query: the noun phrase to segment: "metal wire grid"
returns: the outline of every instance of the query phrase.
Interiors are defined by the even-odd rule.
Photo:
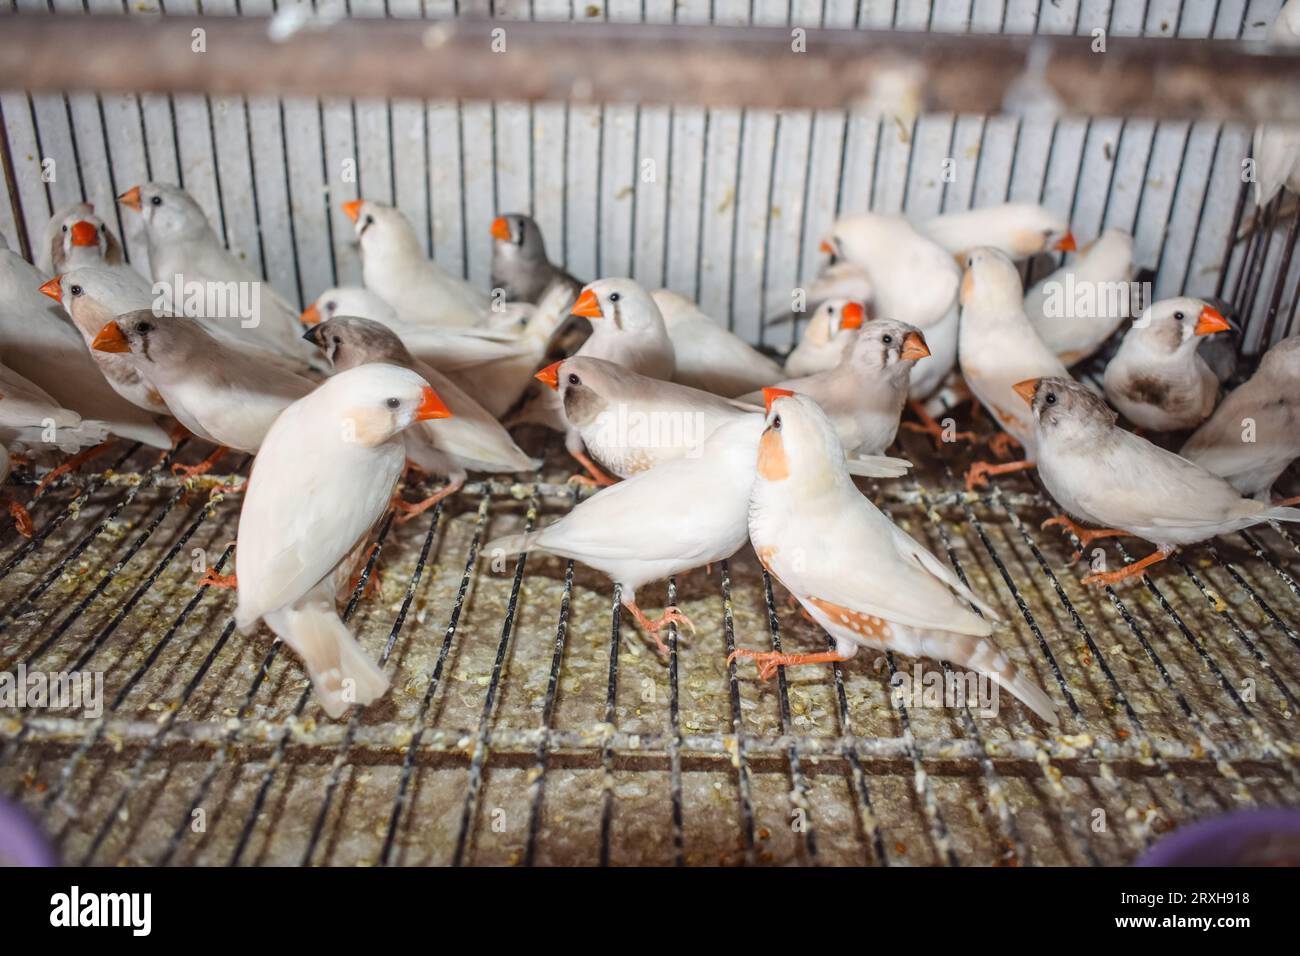
[[[575,498],[563,485],[479,486],[411,525],[383,524],[379,534],[385,598],[362,599],[363,579],[346,610],[368,651],[388,664],[394,687],[385,700],[339,723],[321,718],[299,665],[262,631],[246,638],[233,632],[233,596],[198,585],[190,554],[196,546],[228,563],[239,503],[206,499],[171,480],[155,453],[125,448],[110,470],[43,497],[36,509],[39,547],[12,546],[0,568],[5,668],[103,670],[108,694],[101,721],[30,710],[5,716],[1,784],[39,815],[71,863],[769,863],[1123,863],[1177,822],[1235,805],[1294,803],[1300,792],[1294,749],[1299,541],[1286,529],[1256,530],[1179,557],[1168,571],[1138,587],[1096,594],[1080,586],[1067,543],[1036,529],[1050,509],[1028,482],[1005,484],[977,497],[939,490],[952,481],[941,469],[883,490],[882,500],[896,519],[947,559],[1008,621],[1000,640],[1063,705],[1063,733],[1046,741],[1006,698],[1000,718],[890,705],[887,678],[913,662],[864,654],[846,666],[795,669],[766,684],[724,660],[734,646],[813,647],[826,636],[790,610],[750,554],[675,582],[666,593],[701,625],[698,636],[671,634],[666,665],[621,617],[609,582],[578,564],[531,556],[494,571],[480,549],[487,537],[561,513]]]
[[[179,181],[212,210],[217,232],[303,306],[325,286],[356,281],[358,262],[347,235],[334,233],[337,201],[361,195],[397,203],[413,216],[428,251],[477,282],[487,278],[478,218],[510,206],[536,215],[564,261],[581,275],[620,272],[686,293],[757,341],[768,335],[749,305],[781,288],[815,271],[817,239],[826,217],[866,208],[924,215],[1013,198],[1069,204],[1072,220],[1088,230],[1116,226],[1139,234],[1140,259],[1156,267],[1158,294],[1209,292],[1219,260],[1220,197],[1233,195],[1248,132],[1229,124],[1129,120],[1055,120],[1042,130],[1009,117],[918,116],[894,144],[883,121],[841,114],[520,104],[297,102],[140,95],[110,124],[103,96],[7,97],[6,148],[20,159],[11,194],[20,238],[38,228],[52,208],[76,198],[99,198],[107,208],[127,177]],[[1277,10],[1276,0],[1169,2],[954,0],[935,3],[728,0],[680,4],[615,0],[583,6],[566,0],[480,3],[349,0],[347,15],[406,17],[489,16],[500,19],[608,19],[650,22],[795,24],[916,30],[1087,33],[1098,24],[1114,35],[1238,38],[1260,35]],[[1245,344],[1251,353],[1295,327],[1295,298],[1266,306],[1247,295],[1242,316],[1256,321]],[[279,8],[273,0],[158,3],[157,13],[266,14]],[[111,0],[10,0],[17,11],[135,13],[135,7]],[[932,174],[920,175],[915,165],[972,152],[974,169],[955,188],[943,182],[934,201]],[[663,154],[667,189],[647,192],[637,172],[643,154]],[[74,170],[76,181],[38,182],[36,159],[49,155]],[[671,196],[699,189],[698,222],[684,223]],[[540,152],[539,135],[559,124],[561,140],[556,155]],[[782,170],[815,168],[819,189],[806,174],[792,195]],[[1270,239],[1255,258],[1273,267],[1285,244]],[[356,161],[356,184],[333,182],[345,156]],[[1165,176],[1170,163],[1173,189],[1148,190],[1154,166]],[[986,148],[1010,136],[1009,161],[1000,154],[986,165]],[[398,154],[422,156],[422,174],[399,163]],[[526,165],[526,176],[503,175],[502,161]],[[590,202],[572,194],[571,182],[589,182]],[[420,141],[403,140],[413,108]],[[786,231],[792,208],[798,224],[792,247]],[[575,127],[594,121],[594,144]],[[694,247],[689,263],[668,251]],[[698,157],[684,144],[698,132]],[[124,230],[128,258],[137,238]],[[113,207],[119,234],[129,225]],[[1300,282],[1300,271],[1276,292]],[[734,135],[735,156],[723,155]]]

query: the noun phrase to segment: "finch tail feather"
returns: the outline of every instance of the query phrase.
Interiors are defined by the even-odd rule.
[[[905,459],[881,455],[848,456],[846,460],[848,472],[857,477],[880,478],[899,477],[905,475],[912,466],[911,462]]]
[[[1261,517],[1267,520],[1274,520],[1292,522],[1300,521],[1300,508],[1294,507],[1274,507],[1263,513]]]
[[[1044,691],[1012,662],[990,637],[945,633],[939,647],[929,651],[932,655],[983,674],[1020,700],[1048,724],[1056,726],[1058,722],[1054,704]]]
[[[493,557],[509,557],[536,549],[542,531],[537,531],[504,536],[488,542],[484,549],[486,555]]]
[[[332,607],[319,601],[309,601],[265,615],[266,623],[303,661],[322,707],[331,718],[339,718],[354,704],[364,706],[379,698],[389,689],[389,679],[365,653]]]

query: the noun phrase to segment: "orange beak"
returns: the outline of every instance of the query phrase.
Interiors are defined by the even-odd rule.
[[[493,239],[506,242],[511,241],[511,235],[508,223],[504,217],[498,217],[491,223],[491,235]]]
[[[762,389],[764,399],[765,411],[770,412],[774,401],[779,398],[793,396],[795,392],[785,389],[770,387]]]
[[[70,233],[72,246],[96,246],[98,241],[98,230],[94,225],[86,221],[79,221],[71,227]]]
[[[1230,330],[1231,326],[1225,318],[1215,309],[1206,304],[1199,315],[1193,332],[1197,337]]]
[[[362,200],[354,200],[341,203],[341,209],[353,223],[357,222],[363,202]]]
[[[829,240],[824,239],[820,242],[819,249],[820,252],[827,255],[835,255],[835,250]]]
[[[558,370],[563,360],[555,362],[539,371],[535,374],[534,378],[544,383],[552,389],[558,391],[559,385]]]
[[[422,401],[417,410],[415,421],[423,421],[449,418],[453,415],[432,387],[426,385],[422,391]]]
[[[850,302],[843,307],[840,325],[840,329],[859,329],[863,326],[865,318],[865,310],[861,304],[854,302]]]
[[[603,314],[596,294],[589,288],[583,290],[571,311],[573,315],[589,318],[602,318]]]
[[[1034,398],[1040,379],[1036,378],[1021,381],[1012,386],[1013,390],[1027,403],[1025,404],[1032,406]]]
[[[57,302],[61,303],[61,276],[57,275],[47,281],[38,288],[40,292]]]
[[[923,336],[919,331],[914,331],[907,334],[904,340],[900,356],[902,360],[917,360],[932,355]]]
[[[300,315],[300,322],[305,325],[312,326],[318,324],[321,320],[321,316],[318,308],[314,302],[306,308]]]
[[[135,186],[118,196],[118,202],[140,212],[142,206],[141,191],[139,186]]]
[[[114,321],[110,321],[101,328],[92,343],[92,348],[97,351],[115,353],[129,352],[129,344],[119,325]]]
[[[1073,252],[1077,250],[1077,244],[1072,232],[1067,231],[1063,237],[1055,244],[1054,248],[1056,251],[1069,252]]]

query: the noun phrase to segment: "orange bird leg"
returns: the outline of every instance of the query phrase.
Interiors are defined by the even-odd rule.
[[[583,452],[572,452],[573,456],[587,471],[591,477],[583,475],[575,475],[569,480],[572,482],[592,486],[604,487],[616,483],[617,479],[610,476],[598,467],[592,459]]]
[[[1082,583],[1086,585],[1102,584],[1107,586],[1132,577],[1141,577],[1145,575],[1146,568],[1166,559],[1171,552],[1163,550],[1157,550],[1143,559],[1127,565],[1121,569],[1114,571],[1091,574],[1084,578]]]
[[[931,436],[937,446],[944,442],[945,428],[927,412],[922,401],[918,400],[910,400],[908,405],[921,421],[920,423],[906,422],[902,423],[901,427],[908,430]],[[976,435],[971,431],[953,433],[952,440],[972,442],[976,439]]]
[[[802,654],[789,654],[772,651],[763,652],[737,648],[728,656],[728,664],[738,657],[753,659],[758,667],[760,680],[768,680],[775,676],[778,667],[806,664],[845,662],[850,659],[833,651]]]
[[[1285,507],[1300,504],[1300,496],[1295,496],[1289,498],[1283,499],[1272,504],[1273,507]]]
[[[998,432],[988,440],[987,444],[989,448],[998,458],[1005,459],[1009,457],[1013,449],[1021,447],[1020,442],[1007,432]]]
[[[380,548],[380,543],[376,541],[370,545],[364,555],[356,564],[357,569],[351,578],[348,589],[348,594],[355,592],[367,565],[372,557]],[[371,573],[367,581],[362,595],[369,598],[382,595],[382,574],[377,559],[371,569]]]
[[[198,582],[199,586],[206,586],[225,589],[233,589],[237,587],[237,576],[233,574],[229,575],[222,575],[218,574],[212,569],[208,569],[200,578]]]
[[[194,466],[189,466],[178,463],[172,464],[171,469],[174,475],[184,478],[192,478],[206,474],[229,449],[224,446],[219,446],[206,458]]]
[[[398,495],[394,495],[390,503],[394,510],[402,512],[397,519],[400,523],[408,522],[437,504],[444,499],[460,490],[464,484],[464,478],[457,481],[449,483],[446,487],[418,502],[412,503],[406,501]]]
[[[663,615],[659,619],[652,621],[642,612],[635,602],[623,601],[624,605],[633,615],[638,624],[654,638],[659,653],[667,658],[669,654],[669,649],[659,636],[658,631],[669,623],[685,624],[693,634],[697,631],[694,625],[687,616],[674,606],[665,607]]]
[[[172,451],[182,440],[193,437],[192,433],[182,424],[178,421],[174,421],[168,431],[172,444]]]
[[[0,501],[5,501],[10,515],[14,518],[16,529],[20,534],[27,538],[31,538],[33,533],[33,524],[30,514],[24,506],[16,500],[0,498]]]
[[[1024,461],[996,464],[981,461],[971,465],[966,474],[965,479],[966,489],[970,491],[978,487],[985,487],[989,476],[999,475],[1029,469],[1036,467],[1034,462]]]
[[[1058,525],[1066,528],[1078,538],[1081,548],[1086,548],[1095,540],[1120,536],[1128,536],[1129,532],[1119,529],[1088,529],[1079,525],[1066,515],[1062,514],[1044,521],[1041,526],[1042,529]],[[1081,555],[1081,551],[1076,551],[1072,561],[1078,560]]]
[[[47,486],[59,477],[63,475],[77,470],[81,465],[102,453],[111,445],[108,441],[77,453],[46,474],[38,484],[35,493],[40,495]]]

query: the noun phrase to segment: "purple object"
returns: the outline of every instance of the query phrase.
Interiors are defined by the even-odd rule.
[[[0,797],[0,866],[58,866],[58,861],[49,843],[31,818],[17,804]]]
[[[1300,866],[1300,810],[1283,808],[1234,811],[1220,816],[1204,819],[1182,827],[1156,844],[1137,861],[1136,865],[1145,867],[1218,866]]]

